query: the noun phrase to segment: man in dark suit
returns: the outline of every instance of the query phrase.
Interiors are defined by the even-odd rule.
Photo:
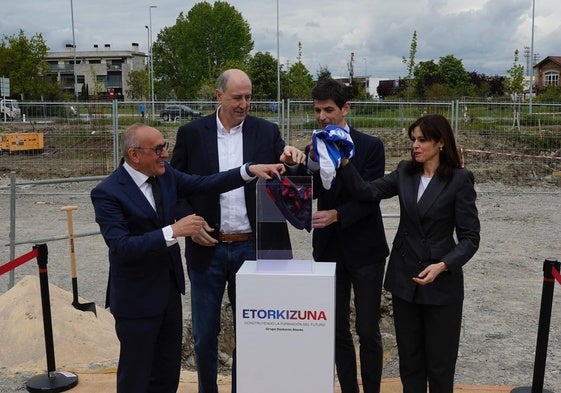
[[[360,202],[344,189],[342,182],[336,180],[328,191],[324,188],[317,172],[314,176],[314,195],[317,199],[317,211],[312,216],[313,236],[313,253],[315,261],[336,262],[336,311],[335,360],[337,373],[342,393],[359,393],[355,347],[350,329],[351,288],[353,292],[356,317],[356,332],[359,337],[361,376],[364,393],[379,393],[383,363],[383,350],[379,326],[381,294],[385,260],[389,252],[386,240],[379,204]],[[384,145],[379,138],[367,135],[347,126],[346,117],[350,110],[350,91],[345,85],[332,79],[319,80],[312,92],[315,116],[322,129],[331,124],[349,131],[355,147],[355,155],[351,160],[364,180],[372,180],[383,176],[385,167]],[[309,163],[309,169],[315,169],[313,163]]]
[[[194,344],[200,393],[217,393],[217,368],[218,340],[222,299],[226,288],[235,318],[235,275],[245,260],[256,260],[256,183],[250,183],[243,188],[222,194],[217,193],[189,197],[188,202],[196,214],[204,217],[212,230],[203,229],[198,233],[186,238],[186,258],[191,287],[191,306]],[[217,82],[216,94],[219,107],[213,114],[191,122],[179,128],[171,161],[173,167],[189,174],[208,175],[237,166],[246,161],[268,163],[282,161],[288,164],[299,164],[305,161],[304,153],[294,147],[286,146],[282,139],[277,125],[248,115],[252,93],[251,79],[242,70],[230,69],[222,73]],[[268,228],[268,234],[261,232],[257,248],[285,254],[291,248],[286,222],[273,228]],[[235,361],[234,355],[232,374],[232,392],[236,390]]]
[[[94,188],[91,193],[96,219],[109,250],[110,269],[107,298],[108,304],[116,322],[116,332],[120,342],[120,351],[117,375],[117,392],[143,393],[148,392],[170,393],[176,392],[179,382],[182,336],[182,315],[181,296],[185,290],[185,279],[177,237],[188,236],[201,230],[206,224],[202,217],[193,214],[176,220],[176,205],[178,196],[222,192],[242,186],[254,176],[269,178],[268,173],[283,170],[282,164],[272,165],[247,165],[207,177],[184,174],[171,168],[165,161],[169,156],[167,144],[159,131],[143,124],[134,124],[123,133],[122,144],[124,160],[116,171]]]

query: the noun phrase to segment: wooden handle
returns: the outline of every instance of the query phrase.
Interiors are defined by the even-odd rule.
[[[67,215],[67,220],[69,240],[70,254],[71,277],[76,279],[77,275],[76,262],[75,256],[74,239],[73,223],[72,214],[73,211],[79,208],[76,206],[63,206],[60,211],[66,211]]]

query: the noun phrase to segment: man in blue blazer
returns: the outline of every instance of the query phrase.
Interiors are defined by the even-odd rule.
[[[199,233],[186,238],[186,260],[190,280],[193,333],[200,393],[218,393],[217,372],[218,340],[222,299],[226,290],[235,315],[235,275],[245,260],[256,260],[256,248],[272,258],[291,258],[290,240],[286,223],[264,223],[259,231],[260,236],[256,239],[256,183],[249,183],[243,188],[222,194],[216,193],[189,196],[188,203],[195,213],[205,218],[212,230],[204,229]],[[171,161],[172,167],[187,173],[201,175],[208,175],[237,166],[244,162],[274,163],[280,160],[294,166],[293,170],[297,171],[297,165],[305,161],[304,153],[291,146],[285,146],[277,125],[248,115],[252,93],[252,82],[245,72],[237,69],[231,69],[223,72],[218,79],[216,93],[219,106],[215,113],[181,126],[178,131]],[[236,391],[235,354],[232,369],[232,392]]]
[[[335,353],[336,370],[342,393],[359,393],[356,355],[353,337],[350,330],[351,292],[352,290],[356,317],[355,327],[359,340],[360,369],[364,393],[379,393],[383,363],[383,350],[379,326],[381,293],[386,258],[389,253],[379,204],[360,202],[345,189],[342,182],[336,178],[329,189],[325,189],[317,171],[314,175],[314,195],[317,199],[317,211],[312,216],[313,236],[313,253],[315,261],[336,262]],[[321,79],[312,91],[315,116],[322,129],[329,125],[334,125],[346,130],[354,142],[355,154],[351,160],[364,180],[372,180],[384,176],[385,162],[384,145],[379,138],[362,133],[346,124],[346,116],[350,110],[350,93],[347,87],[334,79]],[[308,169],[313,169],[314,162],[309,162]]]
[[[193,214],[177,219],[176,206],[178,196],[223,192],[242,186],[257,176],[269,179],[269,173],[285,170],[281,165],[246,165],[207,177],[184,174],[171,168],[165,160],[169,157],[165,140],[158,130],[143,124],[135,124],[125,131],[122,138],[123,161],[117,170],[98,185],[91,192],[91,199],[94,207],[96,220],[109,250],[110,271],[107,296],[109,309],[115,318],[116,332],[120,342],[120,351],[117,375],[117,392],[143,393],[148,392],[175,393],[179,382],[182,336],[182,315],[181,296],[185,291],[185,280],[177,237],[189,236],[207,225],[203,218]]]

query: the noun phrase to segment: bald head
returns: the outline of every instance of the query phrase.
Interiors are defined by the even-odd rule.
[[[245,84],[251,88],[251,81],[248,75],[243,71],[239,69],[228,69],[222,73],[219,77],[217,81],[217,89],[222,93],[226,92],[230,85],[234,85]]]

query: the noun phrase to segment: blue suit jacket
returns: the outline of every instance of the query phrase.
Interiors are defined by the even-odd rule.
[[[183,125],[178,129],[175,146],[172,154],[171,165],[178,170],[192,174],[207,175],[219,172],[216,113]],[[263,164],[278,163],[285,145],[282,139],[277,125],[268,121],[250,116],[247,116],[243,124],[243,161]],[[211,227],[216,228],[212,235],[217,235],[220,230],[220,212],[219,193],[210,193],[203,195],[189,195],[188,204],[196,213],[204,218]],[[290,250],[290,241],[286,222],[278,225],[269,225],[258,239],[258,246],[260,250]],[[204,247],[195,243],[188,237],[186,243],[186,259],[189,266],[198,270],[202,270],[207,266],[214,251],[214,247]],[[255,233],[256,229],[256,181],[245,184],[244,190],[246,207],[250,224]],[[189,211],[183,207],[182,215]]]
[[[161,228],[174,222],[178,196],[203,195],[210,193],[222,192],[239,187],[245,184],[237,168],[208,177],[182,174],[166,163],[165,174],[157,177],[161,187],[164,213],[164,224],[162,225],[147,199],[122,165],[91,191],[91,198],[94,208],[96,221],[99,225],[103,237],[109,249],[110,272],[108,290],[108,306],[114,315],[128,318],[153,316],[162,312],[167,303],[170,290],[169,273],[173,274],[180,292],[185,293],[185,280],[179,245],[167,247]]]

